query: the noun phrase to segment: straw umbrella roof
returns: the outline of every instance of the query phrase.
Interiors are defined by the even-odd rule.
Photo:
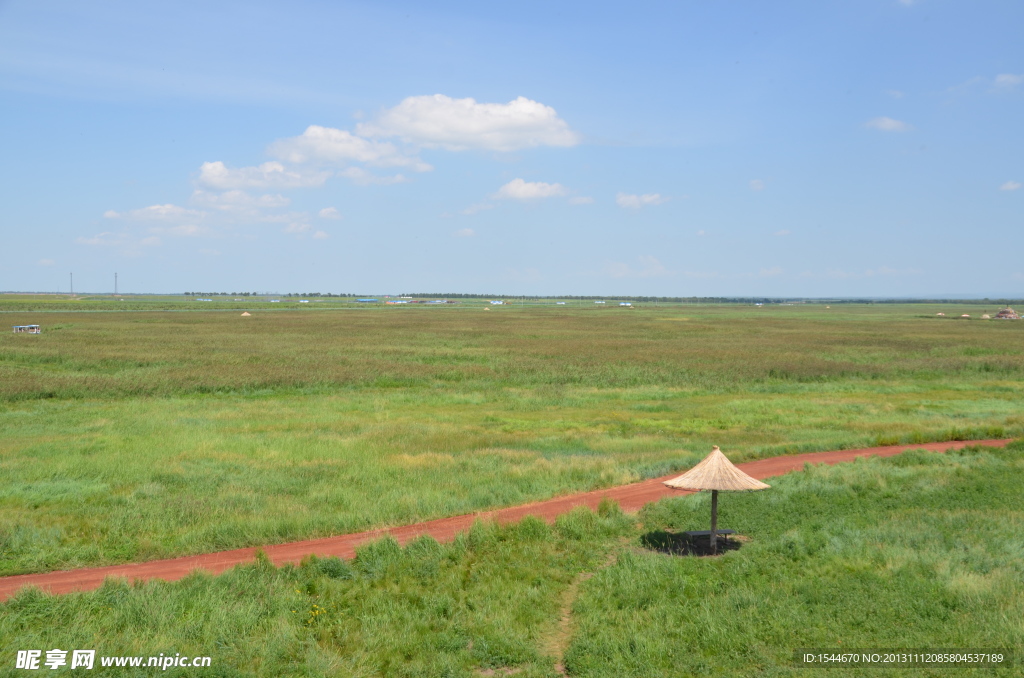
[[[714,446],[712,452],[703,460],[687,472],[675,478],[664,482],[666,486],[679,489],[703,490],[747,491],[765,489],[771,487],[751,477],[733,465],[721,451],[718,446]]]

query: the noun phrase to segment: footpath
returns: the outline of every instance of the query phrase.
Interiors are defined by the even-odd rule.
[[[638,510],[646,504],[670,496],[681,496],[692,492],[671,489],[663,485],[663,481],[679,475],[681,471],[671,475],[622,486],[565,496],[513,507],[428,521],[414,524],[291,543],[241,549],[139,563],[0,577],[0,603],[25,586],[35,586],[54,594],[97,589],[107,577],[126,578],[130,581],[156,579],[171,581],[181,579],[194,570],[202,570],[216,574],[252,560],[260,550],[276,565],[300,562],[305,556],[352,558],[358,546],[389,534],[402,544],[426,534],[441,542],[450,541],[460,532],[466,532],[477,519],[513,523],[530,514],[551,522],[558,516],[582,505],[595,510],[603,499],[615,500],[626,513]],[[893,456],[912,449],[940,452],[972,445],[1003,447],[1013,439],[995,439],[878,447],[781,456],[737,464],[747,474],[760,480],[803,469],[805,464],[835,464],[870,456]]]

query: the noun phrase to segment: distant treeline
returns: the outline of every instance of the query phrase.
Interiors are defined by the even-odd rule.
[[[1024,304],[1024,301],[1017,299],[911,299],[889,298],[843,298],[839,299],[819,298],[749,297],[695,297],[633,296],[616,296],[532,295],[518,295],[447,293],[408,293],[401,295],[414,298],[455,298],[480,299],[566,300],[579,300],[583,301],[604,300],[617,300],[641,302],[690,303],[761,303],[768,304],[791,303],[862,304],[890,304],[965,303]]]
[[[925,304],[948,303],[986,303],[998,305],[1024,305],[1024,300],[1007,298],[959,299],[938,298],[930,299],[908,298],[797,298],[775,297],[675,297],[660,296],[538,295],[522,295],[455,293],[402,293],[400,297],[442,299],[474,299],[591,301],[606,300],[659,303],[708,304],[796,304]],[[184,292],[185,296],[211,297],[216,296],[250,297],[255,296],[275,296],[285,298],[301,297],[350,298],[378,297],[382,295],[364,295],[345,293],[308,292],[304,293],[238,292],[192,292]]]
[[[223,296],[249,297],[252,296],[275,296],[288,298],[291,297],[332,297],[339,298],[356,297],[361,295],[347,294],[343,293],[339,294],[315,292],[299,293],[290,293],[282,294],[270,292],[207,292],[187,291],[183,293],[186,296],[198,296],[202,297]]]
[[[444,294],[409,293],[400,296],[416,298],[453,298],[476,299],[533,300],[574,300],[583,301],[606,300],[620,300],[642,302],[692,303],[735,303],[739,302],[748,303],[777,303],[790,300],[762,298],[699,297],[666,297],[644,296],[599,296],[595,295],[587,296],[563,295],[520,295],[448,293]]]

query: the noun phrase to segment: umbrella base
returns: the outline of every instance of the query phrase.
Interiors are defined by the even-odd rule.
[[[691,538],[702,537],[710,537],[711,531],[709,530],[697,530],[693,531],[687,531],[683,533]],[[730,529],[716,529],[716,534],[720,536],[735,534],[735,531]]]

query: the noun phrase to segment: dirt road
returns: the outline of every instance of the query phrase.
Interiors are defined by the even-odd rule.
[[[23,586],[33,585],[55,594],[98,588],[107,577],[123,577],[133,580],[161,579],[169,581],[177,580],[198,569],[218,574],[236,565],[252,561],[260,548],[274,564],[297,563],[307,555],[353,557],[357,546],[390,533],[401,544],[423,535],[429,535],[440,541],[450,541],[458,533],[469,529],[475,519],[489,519],[501,522],[514,522],[530,514],[550,521],[578,506],[596,508],[602,499],[607,498],[617,501],[624,511],[636,511],[646,504],[668,496],[679,496],[690,492],[669,489],[661,483],[675,475],[612,488],[562,497],[483,513],[462,515],[404,526],[343,535],[327,538],[139,563],[4,577],[0,579],[0,601],[6,600]],[[910,449],[921,449],[939,452],[971,445],[1004,447],[1010,439],[878,447],[783,456],[738,464],[739,468],[755,478],[763,479],[801,469],[806,464],[834,464],[868,456],[892,456]]]

